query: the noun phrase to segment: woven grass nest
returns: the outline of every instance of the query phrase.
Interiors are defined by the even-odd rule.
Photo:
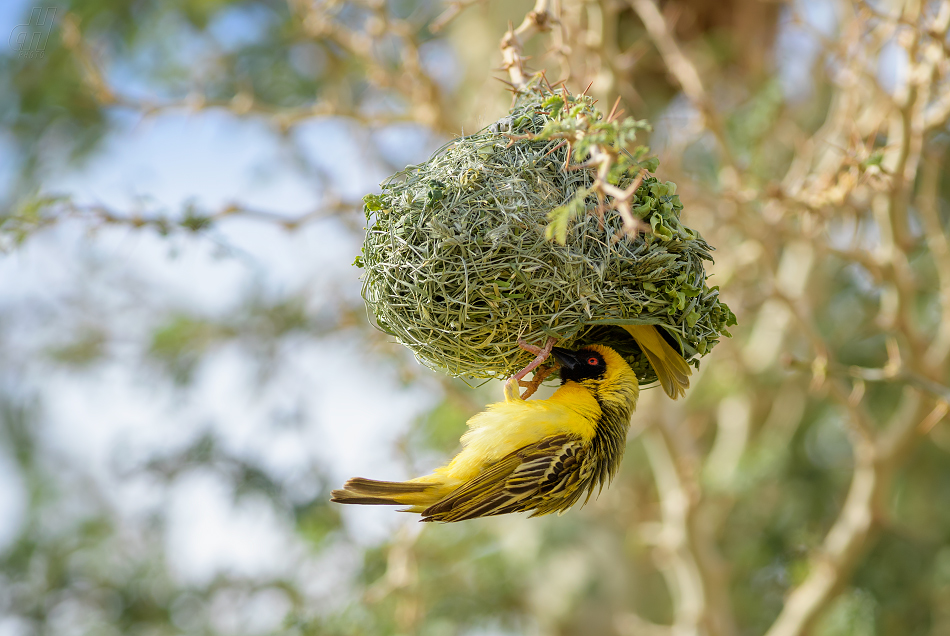
[[[534,357],[518,347],[518,337],[541,346],[549,335],[561,339],[558,346],[571,348],[594,342],[611,346],[627,358],[643,385],[655,381],[656,375],[631,337],[618,324],[654,324],[695,367],[736,318],[720,298],[717,287],[707,287],[704,261],[712,261],[709,244],[679,221],[682,207],[672,182],[663,183],[643,170],[656,171],[656,161],[638,161],[647,150],[623,151],[623,161],[612,172],[611,183],[623,188],[642,178],[632,203],[633,212],[650,230],[633,236],[625,235],[618,210],[598,208],[598,197],[588,193],[596,178],[591,169],[577,168],[587,151],[582,139],[571,148],[549,132],[585,125],[595,143],[590,124],[606,120],[589,98],[568,96],[536,83],[523,92],[507,117],[474,134],[451,141],[421,165],[409,167],[384,181],[381,194],[364,197],[367,228],[362,253],[355,264],[364,267],[363,296],[378,327],[412,350],[421,363],[451,375],[483,378],[511,376]],[[620,137],[647,125],[628,119],[614,126]]]

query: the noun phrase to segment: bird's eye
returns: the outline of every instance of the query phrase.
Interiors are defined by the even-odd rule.
[[[598,358],[594,357],[589,357],[587,361],[588,365],[595,366],[599,364],[599,362]]]

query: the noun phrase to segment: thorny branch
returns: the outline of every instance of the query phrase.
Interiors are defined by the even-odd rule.
[[[501,40],[501,48],[503,59],[502,68],[508,72],[512,84],[516,90],[525,86],[531,75],[526,71],[523,44],[537,33],[547,31],[556,18],[549,12],[549,0],[536,0],[535,6],[525,17],[521,24],[515,29],[510,27]]]
[[[835,92],[823,127],[797,143],[797,151],[783,182],[757,192],[743,185],[746,169],[733,150],[704,74],[698,71],[653,0],[628,0],[670,73],[703,117],[703,128],[716,138],[726,170],[719,175],[724,198],[737,208],[731,222],[739,233],[756,238],[774,258],[764,259],[776,284],[769,295],[778,304],[760,317],[778,330],[770,335],[780,345],[787,334],[804,334],[816,357],[803,365],[813,374],[812,389],[829,388],[828,395],[844,406],[852,423],[855,465],[852,483],[845,504],[814,559],[811,573],[790,595],[769,636],[804,635],[842,588],[865,551],[878,521],[886,516],[888,490],[909,449],[947,415],[947,380],[942,376],[950,351],[950,286],[950,250],[936,203],[940,152],[924,155],[929,133],[945,126],[950,118],[950,62],[946,42],[950,2],[943,1],[929,19],[909,9],[897,16],[873,15],[891,30],[866,37],[866,28],[875,29],[864,7],[846,12],[839,42],[825,41],[826,52],[836,58]],[[729,602],[701,571],[695,551],[697,528],[687,522],[691,511],[703,509],[702,486],[680,468],[689,461],[682,445],[670,444],[662,426],[644,438],[663,505],[663,533],[680,536],[685,553],[672,548],[670,564],[662,566],[677,608],[674,626],[655,625],[631,613],[617,618],[618,630],[631,633],[724,633],[719,629],[697,617],[729,615]],[[805,302],[805,289],[810,273],[829,257],[864,268],[884,291],[878,322],[888,337],[890,362],[882,370],[842,365],[814,321],[816,309]],[[935,336],[922,333],[914,309],[921,290],[906,255],[922,246],[908,225],[909,207],[918,208],[938,273],[944,318]],[[907,385],[902,403],[886,426],[875,424],[863,404],[864,383],[880,381]],[[901,86],[889,94],[869,66],[890,37],[906,51],[910,63]],[[869,249],[857,231],[851,247],[828,241],[829,228],[839,219],[841,209],[851,209],[858,227],[874,225],[883,237],[876,249]],[[521,43],[510,29],[503,42],[508,72],[515,87],[525,82]],[[600,73],[622,71],[612,60],[600,59]],[[923,177],[918,196],[912,190],[920,165]],[[518,31],[536,33],[529,16]],[[752,211],[755,203],[774,211],[764,216]],[[789,273],[802,291],[789,295]],[[789,314],[790,321],[776,320],[776,312]],[[786,249],[777,239],[799,246]],[[615,86],[622,83],[615,78],[604,83]]]
[[[283,132],[312,119],[332,116],[348,118],[370,126],[413,121],[423,123],[440,132],[455,131],[450,109],[442,108],[440,86],[423,70],[419,49],[421,45],[416,26],[407,20],[389,15],[386,3],[372,3],[373,18],[370,31],[354,30],[335,18],[334,13],[321,5],[293,0],[289,3],[298,20],[303,35],[315,41],[332,44],[358,62],[368,83],[385,94],[398,95],[409,108],[402,110],[373,110],[372,114],[340,98],[349,92],[348,87],[327,87],[321,92],[328,97],[316,98],[312,103],[296,107],[280,106],[264,102],[247,87],[241,88],[229,99],[214,99],[196,91],[184,99],[154,100],[125,94],[110,83],[100,61],[83,36],[80,20],[75,14],[68,13],[62,23],[62,41],[77,60],[90,93],[103,106],[129,109],[146,117],[172,111],[225,110],[237,116],[260,116]],[[398,45],[400,66],[395,68],[381,57],[380,48],[374,44],[385,35]]]
[[[188,205],[180,214],[171,214],[161,210],[129,213],[98,204],[80,204],[67,197],[48,197],[33,201],[27,208],[16,211],[8,215],[0,215],[0,253],[10,248],[9,241],[16,245],[35,232],[62,222],[67,219],[85,219],[91,232],[101,228],[123,226],[135,229],[149,228],[163,235],[178,232],[203,233],[213,228],[221,221],[231,218],[243,218],[276,225],[288,231],[294,231],[312,222],[337,216],[348,216],[359,210],[359,206],[339,199],[328,200],[312,211],[301,215],[291,217],[234,203],[209,211]]]
[[[946,125],[950,114],[950,62],[945,41],[950,15],[950,2],[941,2],[936,16],[928,23],[909,9],[895,19],[904,31],[897,39],[911,60],[904,82],[888,99],[867,100],[867,95],[881,96],[882,88],[863,65],[877,53],[860,47],[882,46],[884,40],[861,39],[866,16],[853,13],[842,27],[841,60],[844,65],[824,127],[802,143],[780,189],[749,194],[727,173],[720,181],[745,226],[735,228],[756,237],[780,258],[765,260],[775,281],[784,281],[790,271],[803,284],[824,255],[861,265],[886,290],[879,320],[888,338],[889,363],[880,370],[840,364],[817,326],[804,294],[789,295],[781,284],[772,288],[770,296],[784,307],[759,316],[782,329],[771,336],[781,338],[788,332],[803,334],[815,351],[815,360],[800,364],[814,375],[813,390],[827,384],[829,395],[846,408],[851,424],[855,470],[844,506],[812,560],[810,574],[791,593],[767,636],[800,636],[806,634],[847,581],[888,510],[890,488],[910,449],[947,415],[949,392],[944,372],[950,353],[950,333],[946,319],[950,261],[946,233],[936,207],[940,151],[923,156],[923,177],[917,197],[912,190],[930,130]],[[669,71],[705,119],[705,126],[720,143],[724,163],[742,174],[701,76],[680,46],[655,3],[650,0],[629,0]],[[661,425],[644,439],[662,501],[664,526],[680,529],[688,538],[693,529],[672,511],[703,508],[703,494],[698,482],[671,478],[690,456],[679,446],[661,443],[668,435]],[[728,611],[728,600],[714,600],[710,583],[697,574],[696,552],[678,555],[677,565],[665,573],[678,611],[670,633],[719,633],[696,618],[707,612]],[[918,208],[939,277],[944,318],[935,336],[922,333],[915,312],[921,288],[909,264],[907,253],[922,246],[909,227],[908,210]],[[853,201],[870,200],[873,212],[860,221],[879,227],[882,239],[876,251],[859,242],[850,248],[829,244],[825,236],[835,218],[833,206],[853,205]],[[905,384],[904,397],[891,419],[880,427],[862,404],[866,383],[878,381]],[[785,254],[774,238],[777,227],[784,242],[792,236],[809,236],[810,243]],[[777,212],[771,221],[745,212],[752,201],[760,201]],[[623,624],[658,633],[666,626],[654,626],[634,615]],[[776,310],[791,315],[792,321],[776,320]],[[874,158],[873,146],[883,148],[879,165]],[[874,140],[887,130],[887,142]],[[865,216],[859,203],[854,214]],[[837,150],[838,139],[848,150]]]
[[[658,49],[668,69],[680,85],[684,93],[705,117],[706,125],[715,136],[723,152],[725,163],[734,169],[736,164],[721,120],[695,66],[682,51],[654,0],[629,0],[630,4],[645,26],[650,38]]]
[[[378,89],[403,96],[411,107],[401,111],[376,109],[371,115],[344,102],[336,95],[314,99],[312,103],[297,107],[280,106],[264,102],[248,88],[241,88],[229,99],[213,99],[197,90],[183,99],[155,99],[126,94],[110,83],[107,70],[84,35],[79,16],[68,12],[62,21],[60,31],[63,43],[73,55],[89,94],[103,107],[128,110],[147,118],[178,111],[194,112],[221,109],[239,117],[256,116],[269,123],[281,134],[306,121],[328,117],[344,117],[369,127],[410,121],[423,123],[440,132],[454,128],[448,120],[449,111],[441,107],[440,91],[435,81],[422,70],[417,29],[410,22],[390,15],[385,3],[371,3],[373,31],[353,30],[334,18],[334,12],[310,3],[290,1],[304,35],[316,40],[331,43],[362,63],[368,81]],[[1,250],[11,241],[18,244],[31,232],[55,224],[59,217],[85,218],[93,222],[93,227],[124,225],[137,228],[150,227],[162,233],[176,230],[201,231],[226,218],[241,217],[276,223],[290,231],[320,218],[345,215],[360,208],[330,191],[319,208],[294,219],[233,203],[211,212],[188,208],[180,216],[157,211],[141,213],[124,213],[99,205],[83,205],[61,197],[45,196],[27,202],[25,208],[0,214]],[[401,45],[399,68],[393,69],[384,64],[373,39],[388,34]]]
[[[612,184],[610,178],[611,171],[619,165],[626,165],[628,171],[632,168],[628,162],[621,164],[623,160],[632,157],[625,149],[616,144],[606,143],[591,143],[588,160],[574,164],[572,149],[590,134],[592,125],[597,124],[589,114],[582,112],[574,120],[567,130],[553,132],[545,131],[542,135],[530,133],[505,135],[512,141],[541,138],[562,140],[551,152],[565,146],[567,150],[563,170],[589,170],[595,175],[588,191],[576,194],[576,200],[581,201],[591,193],[596,194],[599,204],[594,211],[603,224],[603,214],[609,210],[616,210],[623,222],[622,228],[610,240],[615,243],[625,236],[632,239],[642,233],[651,232],[651,226],[634,215],[632,207],[638,190],[649,171],[640,167],[634,178],[624,187]],[[616,122],[623,113],[618,109],[619,98],[609,113],[603,120],[602,124],[614,124],[617,133],[624,124]],[[562,86],[563,105],[562,110],[569,110],[576,101],[566,88]],[[543,73],[539,75],[541,81],[548,82]],[[636,128],[643,122],[631,122]],[[548,90],[554,94],[554,88],[548,85]]]

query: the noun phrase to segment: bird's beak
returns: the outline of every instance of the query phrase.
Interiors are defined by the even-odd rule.
[[[562,366],[568,369],[572,369],[576,366],[582,364],[577,352],[557,347],[552,348],[551,353]]]

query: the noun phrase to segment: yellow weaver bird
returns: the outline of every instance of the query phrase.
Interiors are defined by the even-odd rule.
[[[469,430],[462,438],[463,450],[452,460],[429,475],[404,482],[377,481],[358,477],[349,480],[342,489],[333,491],[331,501],[347,504],[407,506],[403,511],[421,513],[423,521],[449,522],[529,510],[533,516],[566,511],[586,493],[585,501],[615,475],[625,450],[627,429],[639,395],[638,379],[625,360],[608,346],[591,345],[575,351],[553,347],[553,339],[542,349],[525,346],[539,357],[505,384],[505,401],[491,405],[468,421]],[[668,394],[675,398],[688,386],[689,366],[652,327],[636,327],[632,333],[649,359]],[[523,376],[546,359],[550,352],[560,364],[561,387],[547,400],[524,401],[517,390]]]

